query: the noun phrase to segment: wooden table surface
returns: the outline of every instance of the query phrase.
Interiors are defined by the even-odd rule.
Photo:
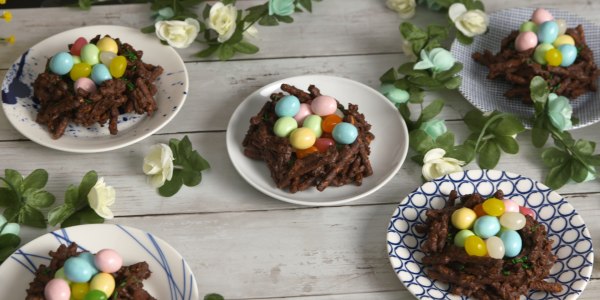
[[[407,60],[401,52],[400,20],[394,12],[386,8],[383,0],[327,0],[314,4],[314,14],[296,15],[294,24],[259,28],[259,53],[251,56],[240,55],[229,61],[201,60],[191,55],[201,49],[199,43],[179,52],[189,72],[190,92],[184,107],[172,122],[151,137],[122,149],[96,154],[74,154],[48,149],[26,139],[11,126],[4,115],[0,116],[0,168],[13,168],[26,175],[36,168],[45,168],[50,174],[48,189],[61,200],[66,186],[79,181],[86,171],[94,168],[117,192],[117,201],[113,207],[116,217],[108,222],[140,228],[162,238],[179,251],[191,266],[196,276],[200,293],[218,292],[231,299],[402,299],[411,297],[390,267],[386,249],[386,229],[392,213],[400,200],[422,183],[420,167],[408,159],[394,178],[374,194],[349,204],[330,207],[306,207],[289,204],[269,197],[254,189],[239,176],[226,154],[225,132],[229,118],[240,102],[253,91],[269,83],[288,77],[306,74],[326,74],[349,78],[377,88],[382,72]],[[11,46],[0,46],[0,77],[4,75],[11,64],[27,49],[43,39],[63,31],[81,26],[111,24],[139,28],[150,24],[148,5],[95,6],[89,12],[71,8],[13,9],[13,22],[0,24],[0,35],[16,34],[17,43]],[[188,135],[195,147],[212,165],[199,186],[192,188],[184,187],[174,198],[162,198],[147,183],[141,169],[143,157],[151,145]],[[600,239],[600,181],[566,185],[559,190],[584,218],[596,245]],[[530,142],[530,133],[526,132],[519,137],[521,149],[519,155],[504,155],[496,168],[517,173],[541,181],[548,170],[543,166],[538,149],[534,149]],[[456,92],[444,92],[441,96],[448,101],[442,116],[461,142],[468,133],[460,117],[473,107]],[[567,1],[528,1],[528,6],[562,8],[600,24],[600,2],[583,0]],[[596,258],[591,281],[580,299],[598,299],[600,268]],[[488,1],[485,2],[488,13],[506,8],[522,6],[521,0]],[[445,16],[419,8],[415,23],[444,22]],[[600,123],[572,132],[574,136],[599,141]],[[25,243],[46,231],[25,229],[22,236]],[[242,8],[265,1],[243,0],[237,3]],[[469,164],[465,169],[476,169],[477,165]]]

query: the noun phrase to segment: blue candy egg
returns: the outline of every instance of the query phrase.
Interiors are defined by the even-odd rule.
[[[282,98],[276,103],[275,108],[275,113],[280,117],[294,117],[300,110],[300,101],[296,96],[288,95]]]
[[[512,230],[506,230],[499,236],[504,245],[505,251],[505,257],[515,257],[521,252],[522,246],[522,240],[520,235],[516,231]]]
[[[539,25],[537,33],[539,43],[552,43],[555,41],[559,34],[559,28],[558,24],[554,21],[547,21]]]
[[[473,230],[476,235],[484,239],[486,239],[497,234],[500,230],[501,226],[499,221],[497,217],[493,216],[486,215],[478,218],[474,224]]]
[[[99,272],[95,265],[95,258],[93,254],[89,252],[82,252],[78,257],[83,259],[88,262],[89,266],[93,269],[94,273],[93,275],[97,274]]]
[[[572,65],[575,61],[577,57],[577,49],[575,46],[568,44],[564,44],[558,47],[558,49],[562,55],[562,61],[560,65],[560,66],[565,67]]]
[[[49,67],[52,72],[58,75],[64,75],[70,72],[72,68],[74,63],[73,58],[70,53],[64,52],[59,52],[52,57],[49,64]]]
[[[71,257],[65,261],[64,268],[64,272],[67,278],[72,281],[81,283],[82,282],[88,282],[97,271],[94,267],[90,266],[89,262],[85,258],[77,257]]]
[[[342,144],[352,144],[356,139],[358,135],[358,131],[356,127],[348,122],[342,122],[337,124],[334,128],[332,132],[332,136],[337,143]]]
[[[99,85],[105,81],[108,80],[112,79],[112,77],[108,68],[103,64],[97,64],[93,66],[91,74],[91,79],[98,85]]]

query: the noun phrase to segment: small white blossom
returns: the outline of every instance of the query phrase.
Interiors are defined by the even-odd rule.
[[[448,174],[463,171],[461,166],[465,164],[465,162],[457,160],[453,158],[445,157],[446,151],[440,148],[435,148],[428,151],[425,155],[423,160],[424,164],[422,168],[422,172],[423,176],[426,180],[431,180],[442,176]]]
[[[109,207],[113,205],[115,201],[115,192],[114,188],[105,184],[103,177],[100,177],[92,189],[91,189],[87,196],[90,207],[101,217],[105,219],[112,219],[114,216],[112,212]]]
[[[386,5],[391,9],[397,12],[402,19],[409,19],[413,17],[415,13],[416,5],[416,1],[414,0],[387,0]]]
[[[215,30],[219,35],[217,39],[221,43],[225,42],[231,38],[234,33],[236,29],[237,9],[231,4],[225,5],[220,2],[216,2],[211,8],[209,14],[209,18],[207,24],[208,28]]]
[[[143,170],[145,174],[150,176],[149,181],[153,187],[160,187],[164,184],[166,180],[171,180],[173,173],[173,163],[174,157],[171,148],[165,144],[155,144],[150,149],[149,153],[144,158]]]
[[[460,3],[455,3],[449,7],[448,14],[449,17],[455,25],[457,29],[467,37],[473,37],[482,34],[486,32],[489,24],[489,19],[488,15],[484,12],[478,9],[472,10],[467,10],[464,4]]]
[[[155,23],[155,33],[159,39],[167,42],[171,46],[177,48],[187,48],[196,38],[200,29],[199,23],[196,19],[188,18],[183,21],[159,21]]]

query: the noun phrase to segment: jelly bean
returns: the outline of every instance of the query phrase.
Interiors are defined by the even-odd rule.
[[[99,63],[99,49],[93,44],[86,44],[81,50],[81,54],[80,56],[82,61],[87,63],[92,66]]]
[[[482,238],[488,238],[495,235],[499,232],[500,228],[500,224],[497,217],[493,216],[482,216],[476,220],[473,226],[473,230],[476,235]]]
[[[92,69],[91,78],[97,85],[101,85],[104,81],[112,79],[110,72],[106,66],[102,64],[95,64]]]
[[[543,8],[537,8],[532,15],[531,20],[536,24],[541,24],[548,21],[554,20],[554,18],[551,13],[547,10]]]
[[[349,123],[345,122],[341,122],[335,126],[332,132],[332,135],[335,141],[340,144],[351,144],[355,141],[358,136],[358,132],[357,128],[353,125]]]
[[[119,78],[123,76],[125,72],[127,65],[127,59],[123,56],[116,56],[111,62],[109,67],[111,75],[115,78]]]
[[[551,49],[547,51],[545,55],[545,61],[546,59],[548,65],[551,66],[559,66],[562,62],[562,55],[558,49]]]
[[[505,253],[504,243],[503,242],[499,237],[495,236],[490,236],[486,241],[486,246],[488,253],[488,255],[492,258],[498,259],[502,259],[504,257]]]
[[[296,154],[297,158],[301,159],[313,153],[315,153],[319,152],[317,148],[314,146],[309,147],[309,148],[301,150],[296,150]]]
[[[290,135],[290,142],[292,146],[296,149],[302,150],[309,148],[314,145],[315,141],[316,141],[316,137],[312,129],[301,127],[303,128],[298,128],[293,131]]]
[[[505,207],[503,201],[495,198],[492,198],[485,200],[482,205],[483,210],[489,215],[492,216],[499,216],[503,214],[505,210]]]
[[[108,299],[107,295],[103,292],[98,290],[90,290],[86,295],[84,298],[84,300],[106,300]]]
[[[118,56],[114,53],[110,52],[103,51],[105,52],[100,52],[99,56],[100,62],[108,67],[110,67],[110,64],[115,57],[117,57]]]
[[[520,52],[526,51],[535,47],[538,43],[538,37],[535,33],[527,31],[523,32],[519,33],[519,34],[515,40],[515,49]]]
[[[321,136],[322,132],[321,125],[322,119],[320,116],[316,115],[311,115],[307,117],[306,117],[304,121],[303,122],[303,127],[311,129],[315,134],[317,138]]]
[[[321,116],[325,116],[330,115],[335,113],[337,109],[337,101],[333,97],[321,95],[313,99],[311,105],[311,109],[314,114]]]
[[[464,246],[467,253],[468,254],[472,256],[485,256],[487,253],[486,243],[479,237],[475,235],[466,238],[465,241]]]
[[[89,284],[87,282],[84,282],[80,283],[75,283],[71,284],[71,298],[74,300],[82,300],[86,297],[84,296],[89,292],[90,288]]]
[[[540,64],[545,65],[547,64],[545,57],[547,51],[554,48],[551,44],[547,43],[542,43],[537,46],[534,52],[533,57],[534,61]]]
[[[82,62],[80,57],[78,56],[74,56],[72,55],[73,60],[74,64],[74,65],[78,63],[81,63]]]
[[[524,215],[527,216],[527,215],[535,219],[535,212],[529,208],[521,206],[519,208],[519,212]]]
[[[474,236],[475,235],[472,231],[467,229],[463,229],[456,233],[454,237],[454,244],[455,246],[463,248],[465,244],[465,240],[470,236]]]
[[[519,212],[505,212],[500,218],[500,224],[504,227],[511,230],[519,230],[523,228],[525,226],[526,222],[525,216]]]
[[[514,257],[518,255],[521,251],[522,247],[522,240],[520,235],[516,231],[512,230],[507,230],[501,234],[500,238],[504,244],[505,252],[505,257]]]
[[[71,45],[70,52],[71,54],[75,56],[80,56],[81,50],[84,46],[88,43],[86,39],[82,37],[80,37]]]
[[[334,140],[329,138],[325,138],[321,137],[322,138],[318,138],[315,142],[315,146],[319,151],[320,152],[325,153],[330,147],[335,145],[335,141]]]
[[[300,106],[300,108],[298,112],[294,117],[294,118],[297,122],[299,126],[301,125],[306,117],[312,114],[312,112],[310,108],[310,105],[306,103],[301,103]]]
[[[64,52],[59,52],[53,56],[50,60],[49,65],[50,70],[54,73],[58,75],[63,75],[68,74],[73,66],[73,58],[70,53]]]
[[[62,267],[55,272],[54,277],[55,278],[63,279],[63,280],[67,281],[68,284],[71,284],[71,282],[66,276],[64,271],[64,267]]]
[[[92,69],[90,65],[86,63],[78,63],[74,65],[73,66],[69,74],[71,79],[75,81],[80,78],[84,77],[88,77],[91,73]]]
[[[115,288],[115,281],[114,277],[110,274],[106,273],[99,273],[93,277],[91,281],[89,286],[91,291],[92,290],[98,290],[103,292],[107,295],[111,295],[113,292]]]
[[[557,23],[553,21],[548,21],[539,25],[537,33],[538,39],[540,43],[553,43],[556,39],[558,37],[558,33],[559,29]]]
[[[275,106],[275,112],[277,116],[282,117],[284,116],[293,117],[299,112],[300,108],[300,103],[299,99],[295,96],[291,95],[286,95],[277,102]]]
[[[455,210],[451,216],[451,221],[454,227],[458,229],[468,229],[472,227],[477,217],[476,213],[472,209],[465,207]]]
[[[558,34],[561,35],[565,34],[567,29],[567,25],[565,20],[563,19],[559,19],[555,20],[559,28]]]
[[[90,93],[94,93],[96,90],[96,86],[92,79],[85,77],[83,77],[74,82],[74,89],[76,90],[81,89]]]
[[[68,279],[74,282],[86,282],[90,280],[95,273],[95,268],[91,267],[86,259],[78,257],[71,257],[65,261],[64,266],[64,270],[66,275]]]
[[[572,65],[575,61],[577,57],[577,49],[575,46],[568,44],[564,44],[557,47],[560,52],[562,56],[562,60],[560,66],[564,67],[568,67]]]
[[[562,45],[566,44],[575,46],[575,42],[573,38],[569,35],[563,34],[564,35],[559,35],[556,39],[553,44],[553,46],[557,48]]]
[[[537,32],[537,26],[534,22],[530,21],[527,21],[522,24],[519,29],[520,32]]]
[[[115,40],[107,36],[106,36],[102,38],[96,43],[97,48],[101,51],[111,52],[116,54],[117,52],[118,54],[118,46]]]
[[[519,205],[515,202],[509,199],[504,199],[502,201],[504,205],[504,212],[519,212]]]
[[[281,137],[288,137],[291,133],[293,131],[297,128],[297,122],[292,117],[286,116],[288,117],[282,117],[277,120],[274,125],[274,129],[273,129],[276,136]]]
[[[95,260],[94,260],[96,268],[103,272],[108,273],[113,273],[118,271],[122,267],[123,263],[122,258],[117,251],[110,249],[103,249],[97,252],[95,256]]]
[[[481,203],[479,204],[477,204],[473,209],[477,216],[478,217],[485,216],[486,214]]]
[[[326,116],[323,120],[322,125],[322,130],[325,132],[331,133],[337,124],[342,122],[342,118],[335,114],[334,114]]]
[[[46,283],[44,290],[45,299],[50,300],[69,300],[71,293],[68,283],[61,279],[55,278]]]

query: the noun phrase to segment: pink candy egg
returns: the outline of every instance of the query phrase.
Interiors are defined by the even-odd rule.
[[[47,300],[69,300],[71,295],[69,284],[65,280],[58,278],[54,278],[47,283],[44,290],[44,295]]]
[[[539,25],[547,21],[551,21],[555,19],[554,18],[551,13],[547,10],[543,8],[537,8],[532,15],[531,19],[535,24]]]
[[[96,86],[94,82],[94,81],[87,77],[82,77],[78,79],[74,82],[74,87],[76,91],[80,88],[90,93],[94,93],[96,90]]]
[[[517,37],[515,41],[515,47],[517,51],[522,52],[536,47],[538,42],[538,38],[536,34],[528,31],[529,32],[521,32]]]
[[[504,212],[519,212],[519,205],[515,202],[511,200],[507,199],[505,199],[501,201],[503,201],[505,208]]]
[[[333,97],[327,96],[322,95],[317,97],[312,101],[311,108],[312,112],[317,115],[321,116],[325,116],[336,113],[337,108],[337,102]]]
[[[96,253],[94,262],[97,268],[103,272],[108,273],[113,273],[117,271],[122,267],[123,263],[121,256],[114,250],[110,249],[104,249]]]
[[[528,215],[535,219],[535,215],[534,211],[529,208],[521,206],[519,208],[519,212],[522,214],[527,216]]]
[[[309,104],[303,103],[302,104],[301,102],[299,111],[294,117],[300,127],[306,117],[312,114],[312,112]]]

